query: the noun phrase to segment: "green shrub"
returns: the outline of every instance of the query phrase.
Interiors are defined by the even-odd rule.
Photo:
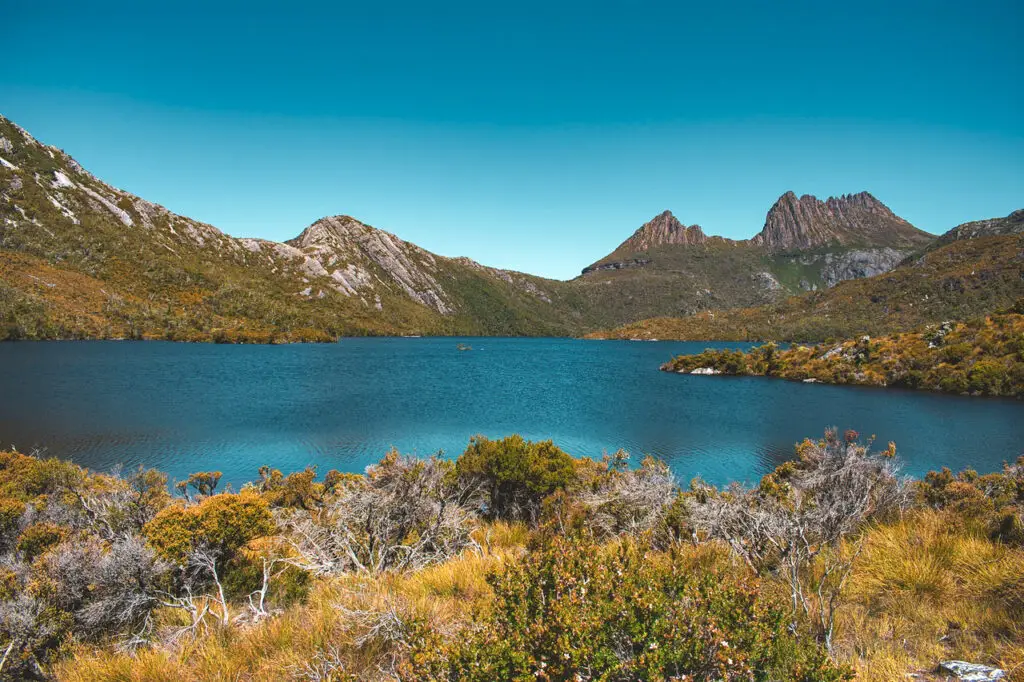
[[[617,547],[600,547],[581,534],[566,536],[552,532],[544,546],[489,578],[495,593],[493,607],[475,628],[445,642],[426,633],[415,643],[408,667],[412,679],[481,681],[506,680],[740,680],[823,682],[852,679],[851,671],[833,664],[812,640],[799,641],[788,632],[788,613],[761,593],[755,581],[730,576],[728,570],[688,570],[685,558],[674,551],[664,555],[647,555],[630,543]]]
[[[482,436],[472,438],[468,447],[456,462],[456,474],[465,485],[480,487],[483,497],[484,515],[491,519],[516,520],[536,520],[543,499],[554,492],[568,488],[577,481],[577,463],[572,457],[554,445],[552,441],[530,442],[517,434],[500,440],[490,440]]]
[[[243,492],[236,494],[221,494],[206,498],[201,503],[188,507],[177,505],[167,507],[157,514],[144,528],[144,533],[149,542],[163,558],[181,564],[185,562],[189,553],[199,546],[208,548],[227,558],[253,539],[272,534],[276,529],[267,502],[254,493]]]

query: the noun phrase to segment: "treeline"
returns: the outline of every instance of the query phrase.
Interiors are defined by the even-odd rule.
[[[102,680],[106,679],[401,680],[796,680],[893,679],[888,674],[936,654],[934,623],[948,624],[948,609],[957,604],[957,635],[943,646],[953,657],[982,656],[992,664],[1024,660],[1020,624],[1024,615],[1024,460],[998,474],[937,472],[916,484],[898,477],[894,445],[878,452],[852,432],[830,432],[797,446],[796,457],[752,487],[736,484],[720,490],[697,479],[681,487],[663,462],[648,457],[633,468],[622,451],[598,461],[572,457],[549,442],[475,437],[458,459],[414,458],[391,452],[361,475],[329,471],[321,480],[313,468],[287,475],[265,466],[240,490],[221,489],[220,472],[199,472],[173,485],[158,471],[94,474],[67,462],[14,453],[0,454],[0,675],[5,679]],[[877,628],[902,622],[902,658],[881,645]],[[929,576],[903,574],[922,559],[910,550],[935,552]],[[892,534],[919,536],[889,549]],[[962,591],[970,589],[974,603],[965,608]]]
[[[680,356],[662,366],[665,371],[684,373],[712,373],[767,376],[797,381],[901,387],[975,395],[1024,397],[1024,315],[1008,312],[965,323],[948,322],[927,327],[921,331],[874,338],[867,336],[854,340],[818,344],[814,347],[798,345],[782,350],[771,343],[745,351],[707,349],[700,354]]]

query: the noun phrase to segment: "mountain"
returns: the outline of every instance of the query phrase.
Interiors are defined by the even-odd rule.
[[[175,213],[101,181],[59,149],[42,144],[9,120],[0,117],[0,338],[133,337],[231,341],[328,340],[343,334],[573,334],[583,328],[580,314],[571,313],[573,293],[565,283],[487,267],[466,259],[441,257],[346,216],[323,218],[288,243],[230,237],[212,226]]]
[[[617,257],[626,256],[648,251],[653,248],[665,245],[704,245],[708,240],[700,225],[684,226],[670,211],[666,210],[636,230],[633,235],[626,240],[608,256],[597,263],[583,270],[583,275],[593,270],[610,269],[618,269],[631,266],[627,263],[616,262]]]
[[[780,197],[768,212],[763,229],[750,241],[774,253],[811,250],[826,247],[860,247],[873,248],[884,247],[910,249],[919,247],[933,240],[934,236],[915,227],[895,214],[886,206],[868,192],[832,197],[823,202],[810,194],[798,197],[791,190]]]
[[[799,198],[791,191],[781,196],[768,212],[762,229],[751,239],[739,241],[706,234],[699,225],[687,226],[667,210],[642,226],[609,255],[583,269],[576,281],[594,317],[610,327],[649,317],[693,315],[704,310],[719,310],[767,304],[801,292],[829,288],[843,281],[874,276],[889,271],[935,238],[911,225],[867,192],[819,200],[809,194]]]
[[[830,338],[899,332],[942,321],[972,319],[1003,309],[1014,309],[1024,307],[1024,232],[1020,219],[1024,211],[1017,211],[1006,217],[962,225],[936,239],[938,246],[908,259],[886,274],[843,282],[831,288],[791,297],[762,306],[703,312],[691,316],[653,318],[590,335],[595,338],[626,338],[819,341]]]
[[[734,240],[708,234],[698,225],[687,225],[667,210],[656,216],[571,282],[555,281],[439,255],[346,215],[322,217],[286,242],[233,237],[208,224],[181,215],[103,182],[58,148],[43,145],[11,121],[0,117],[0,338],[161,338],[177,340],[258,341],[332,340],[340,335],[385,334],[574,335],[658,317],[729,320],[772,309],[791,322],[747,328],[731,323],[700,327],[709,333],[770,334],[782,328],[799,335],[842,325],[840,312],[823,315],[812,304],[791,306],[789,300],[842,301],[856,312],[871,309],[853,293],[903,306],[904,294],[879,276],[897,267],[910,274],[898,285],[930,302],[905,303],[933,314],[958,312],[949,292],[968,291],[963,311],[976,313],[989,304],[1003,304],[1019,282],[1003,276],[1013,268],[1012,250],[970,255],[984,239],[1012,240],[1022,221],[1020,211],[1004,219],[962,224],[936,242],[866,192],[821,200],[786,192],[768,211],[763,228],[752,239]],[[877,326],[889,313],[875,310],[862,323]],[[974,256],[1001,263],[1001,268],[975,267]],[[805,326],[790,324],[799,315],[809,316]],[[862,289],[846,280],[869,281]],[[791,298],[808,290],[812,297]]]

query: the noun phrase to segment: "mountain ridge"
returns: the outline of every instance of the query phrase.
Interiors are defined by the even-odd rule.
[[[843,281],[884,273],[932,245],[932,237],[910,225],[868,192],[818,199],[786,192],[767,213],[764,227],[752,239],[736,240],[708,234],[698,225],[685,225],[669,210],[652,217],[608,255],[573,280],[559,281],[483,265],[469,258],[441,256],[346,214],[321,217],[284,242],[230,235],[105,183],[60,149],[39,142],[17,124],[0,117],[0,338],[118,337],[240,341],[321,340],[356,334],[574,335],[663,315],[679,316],[775,303],[801,291],[825,290]]]
[[[948,320],[965,320],[1004,310],[1024,311],[1024,210],[1018,210],[1005,217],[967,223],[945,232],[936,242],[937,246],[902,261],[890,271],[876,276],[844,281],[831,288],[789,297],[764,305],[703,312],[681,317],[656,317],[589,334],[590,338],[766,341],[820,341],[835,337],[901,332]]]
[[[897,216],[883,203],[866,191],[829,197],[823,201],[812,195],[806,194],[798,198],[794,192],[786,191],[769,210],[762,230],[751,239],[751,243],[763,246],[774,252],[812,249],[830,245],[914,248],[930,241],[934,236],[916,228],[905,220]]]

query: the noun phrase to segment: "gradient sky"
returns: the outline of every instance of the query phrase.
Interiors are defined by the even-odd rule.
[[[643,222],[666,208],[710,233],[745,239],[758,231],[772,202],[787,190],[824,196],[868,190],[920,228],[939,233],[964,221],[1006,214],[1024,206],[1024,8],[1020,0],[961,2],[530,2],[194,2],[87,2],[4,2],[0,65],[0,111],[43,141],[62,148],[110,183],[237,235],[286,240],[323,215],[347,213],[438,253],[563,279],[609,252]]]

